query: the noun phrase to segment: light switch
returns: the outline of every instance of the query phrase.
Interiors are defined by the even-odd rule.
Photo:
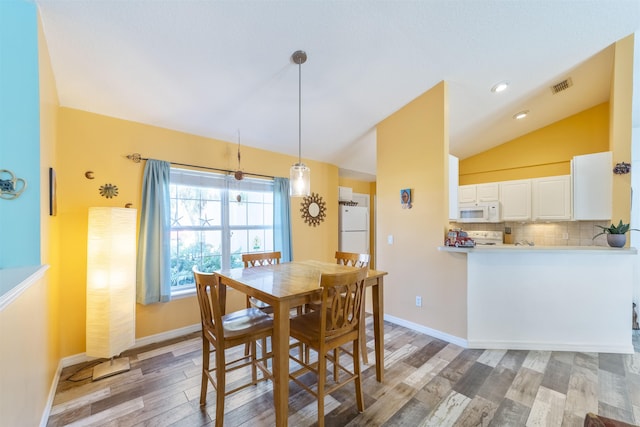
[[[394,241],[393,235],[388,235],[388,244],[391,245],[395,242]]]

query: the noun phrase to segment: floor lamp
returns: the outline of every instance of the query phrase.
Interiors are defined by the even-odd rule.
[[[89,208],[88,227],[86,312],[86,355],[110,360],[94,367],[93,380],[128,371],[130,367],[128,358],[114,358],[123,351],[133,346],[135,338],[136,240],[136,209],[101,207]]]

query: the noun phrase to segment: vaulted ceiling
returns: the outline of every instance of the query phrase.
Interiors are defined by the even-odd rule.
[[[375,173],[375,125],[442,80],[449,83],[450,152],[462,159],[608,100],[613,51],[608,46],[640,28],[640,3],[636,0],[454,0],[393,1],[147,0],[35,0],[41,15],[61,105],[69,107],[237,143],[240,132],[241,144],[298,156],[298,66],[291,61],[293,51],[305,50],[309,59],[301,66],[302,157],[337,164],[343,174],[372,180]],[[549,87],[570,77],[573,86],[553,96]],[[505,80],[510,82],[507,92],[491,93],[492,85]],[[511,117],[520,110],[529,110],[528,118],[516,121]]]

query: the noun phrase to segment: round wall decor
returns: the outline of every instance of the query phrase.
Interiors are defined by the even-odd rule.
[[[326,204],[320,195],[312,192],[311,195],[303,198],[300,211],[305,222],[315,227],[319,225],[326,218]]]

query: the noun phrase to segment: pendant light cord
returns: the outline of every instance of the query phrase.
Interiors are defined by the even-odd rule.
[[[299,162],[297,163],[301,164],[301,62],[297,65],[299,65]]]

